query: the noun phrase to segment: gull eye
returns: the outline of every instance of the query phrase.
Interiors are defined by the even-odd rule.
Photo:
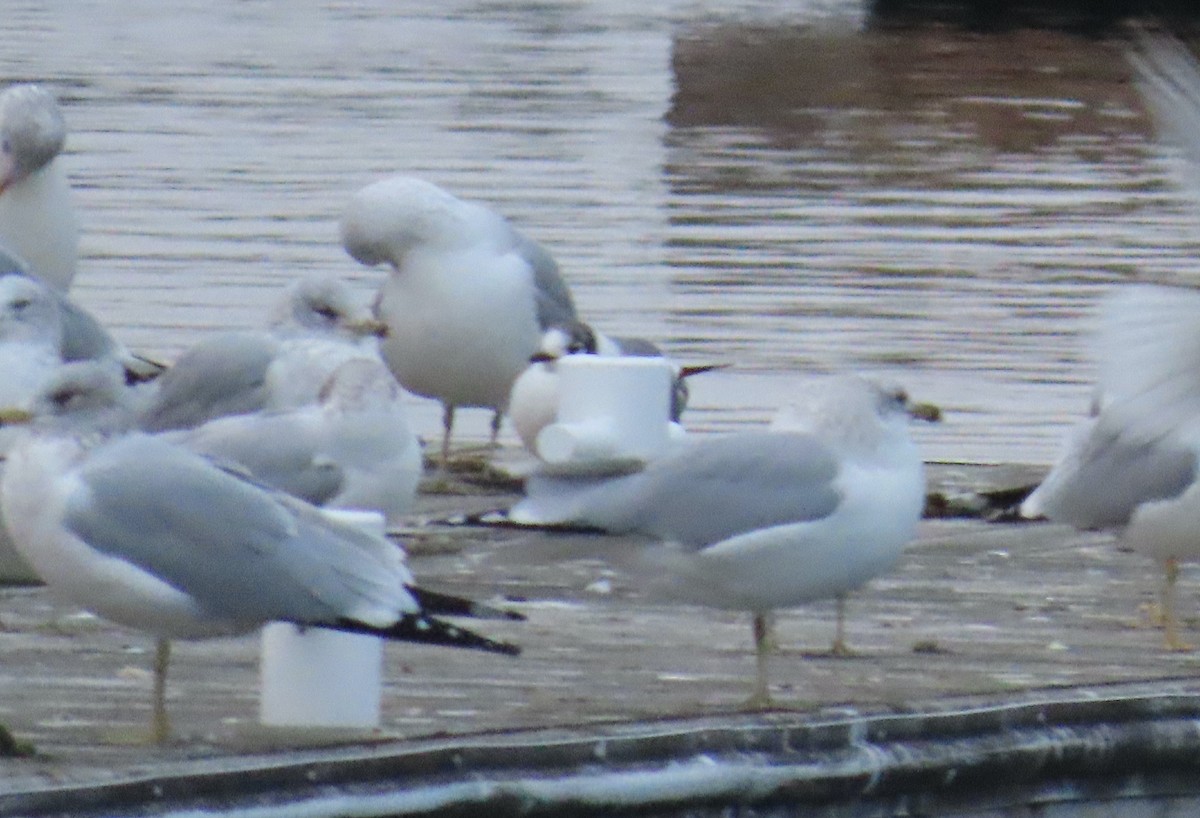
[[[13,309],[17,311],[21,311],[31,306],[33,300],[26,298],[13,300],[10,304]]]
[[[50,400],[55,407],[60,409],[67,408],[78,401],[80,394],[78,391],[72,388],[64,388],[50,393]]]
[[[319,306],[314,306],[313,310],[316,314],[329,321],[336,322],[340,317],[339,311],[328,305],[321,305]]]

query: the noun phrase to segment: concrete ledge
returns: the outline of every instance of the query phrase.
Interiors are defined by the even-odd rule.
[[[204,814],[292,815],[303,800],[305,815],[539,815],[628,813],[661,815],[716,814],[729,807],[793,810],[802,806],[806,815],[865,815],[904,809],[904,814],[1008,809],[1128,801],[1140,804],[1200,800],[1200,682],[1124,685],[1027,694],[1011,701],[953,700],[903,712],[830,711],[807,715],[779,712],[612,725],[599,728],[530,731],[342,749],[177,764],[150,775],[94,786],[36,789],[0,794],[0,815]]]

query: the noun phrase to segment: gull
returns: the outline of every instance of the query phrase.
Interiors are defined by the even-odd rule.
[[[1196,479],[1200,452],[1200,292],[1155,285],[1133,285],[1107,295],[1102,304],[1094,354],[1101,364],[1098,387],[1100,396],[1091,415],[1070,432],[1059,460],[1036,490],[1021,504],[1022,517],[1043,517],[1081,529],[1114,531],[1129,548],[1153,558],[1162,569],[1161,604],[1166,648],[1173,650],[1189,649],[1180,636],[1174,596],[1181,561],[1200,559],[1200,490]]]
[[[293,408],[220,417],[192,429],[168,433],[170,439],[200,453],[244,466],[257,480],[317,505],[330,508],[378,511],[390,525],[396,525],[412,507],[422,469],[421,446],[409,426],[400,387],[381,360],[357,357],[341,364],[327,377],[316,402]]]
[[[59,301],[48,287],[36,279],[17,273],[0,275],[0,374],[0,406],[28,406],[48,374],[65,362],[62,352],[63,312]]]
[[[91,360],[111,361],[122,369],[128,384],[141,383],[155,379],[164,370],[160,364],[134,354],[107,332],[93,315],[65,294],[31,275],[25,263],[4,247],[0,245],[0,282],[5,313],[4,326],[0,331],[0,342],[18,340],[25,345],[39,345],[41,352],[29,354],[30,360],[22,363],[21,354],[13,350],[7,365],[0,369],[12,380],[36,386],[36,382],[19,373],[28,373],[42,356],[53,358],[55,364],[68,361]]]
[[[37,85],[19,84],[8,87],[0,96],[0,241],[28,264],[31,273],[57,290],[66,292],[75,276],[78,256],[79,228],[72,204],[69,182],[58,158],[66,137],[65,123],[56,101],[50,93]]]
[[[1043,482],[1020,507],[1023,517],[1044,517],[1080,528],[1112,530],[1130,547],[1153,558],[1160,565],[1163,577],[1160,593],[1164,642],[1170,651],[1190,648],[1180,635],[1174,595],[1181,561],[1200,559],[1200,539],[1194,534],[1200,521],[1200,495],[1196,483],[1200,412],[1200,293],[1175,288],[1139,284],[1110,294],[1102,304],[1095,354],[1101,365],[1093,413],[1068,435],[1062,455]],[[1200,63],[1176,37],[1135,29],[1132,48],[1125,53],[1133,68],[1135,82],[1160,131],[1181,149],[1185,158],[1178,181],[1195,203],[1200,203]]]
[[[53,592],[113,622],[151,634],[157,641],[154,671],[153,735],[160,743],[169,737],[165,690],[170,641],[243,633],[272,621],[374,635],[384,638],[515,654],[517,649],[445,622],[437,614],[520,617],[418,587],[406,565],[403,550],[382,537],[333,520],[313,506],[252,481],[240,470],[224,468],[203,456],[157,436],[137,431],[121,433],[133,421],[123,385],[111,370],[90,362],[63,366],[47,382],[29,412],[5,411],[7,422],[29,422],[29,433],[12,449],[0,487],[0,501],[17,547]]]
[[[109,368],[128,383],[135,383],[152,374],[155,365],[135,357],[113,339],[90,314],[62,294],[36,279],[24,274],[24,267],[0,248],[0,374],[0,406],[28,408],[45,379],[58,367],[69,360],[92,360]],[[32,581],[37,577],[17,554],[3,525],[0,513],[0,579],[11,581]],[[6,453],[16,435],[12,429],[0,429],[0,459]]]
[[[345,283],[333,277],[315,275],[301,278],[286,289],[272,312],[267,329],[258,331],[231,331],[213,336],[189,348],[159,380],[157,391],[141,413],[140,424],[147,431],[191,428],[221,416],[271,409],[291,408],[315,402],[329,374],[347,359],[379,357],[374,341],[384,330],[365,307],[357,305]]]
[[[847,593],[890,569],[914,534],[925,503],[923,463],[906,429],[910,412],[931,418],[928,406],[911,407],[903,390],[883,387],[855,376],[817,379],[798,390],[798,400],[772,430],[746,432],[691,441],[636,473],[615,478],[536,476],[527,481],[526,497],[509,511],[515,522],[550,524],[573,523],[596,527],[610,533],[645,535],[653,542],[635,547],[634,566],[660,593],[682,601],[752,613],[757,664],[752,707],[770,702],[767,668],[771,614],[776,610],[831,597],[838,599],[838,630],[834,650],[845,651],[841,603]]]
[[[1200,122],[1200,64],[1188,46],[1176,36],[1161,32],[1151,32],[1134,24],[1129,28],[1134,36],[1125,55],[1132,68],[1135,86],[1147,107],[1159,134],[1181,152],[1183,161],[1172,168],[1183,191],[1190,196],[1193,205],[1200,204],[1200,136],[1196,135]]]
[[[349,254],[364,265],[388,264],[391,269],[376,298],[376,315],[387,324],[387,336],[380,345],[383,357],[401,385],[413,393],[439,400],[443,407],[442,463],[447,464],[455,411],[459,407],[485,407],[493,410],[491,442],[494,446],[512,386],[538,348],[543,331],[576,318],[570,292],[550,254],[516,230],[502,216],[481,205],[463,201],[431,183],[407,176],[394,176],[366,186],[353,195],[341,220],[342,243]]]
[[[559,388],[557,362],[565,356],[580,354],[665,358],[663,351],[651,341],[636,337],[616,337],[597,332],[587,323],[577,320],[550,327],[544,332],[537,352],[530,357],[529,364],[513,384],[509,399],[508,412],[520,439],[527,450],[537,455],[536,440],[541,430],[556,420],[559,403]],[[679,423],[689,397],[687,377],[717,369],[722,365],[680,366],[672,363],[675,373],[668,420]]]

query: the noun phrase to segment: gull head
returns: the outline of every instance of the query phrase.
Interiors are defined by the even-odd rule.
[[[20,84],[9,87],[0,96],[0,194],[11,184],[19,182],[53,160],[63,147],[66,136],[66,125],[56,101],[52,95],[37,85]]]
[[[134,416],[132,397],[117,366],[93,361],[64,364],[49,375],[34,398],[29,409],[11,407],[0,409],[0,425],[28,424],[36,431],[81,435],[88,434],[104,435],[132,427]]]
[[[530,363],[542,363],[555,361],[567,355],[582,354],[596,354],[598,350],[598,342],[596,334],[589,325],[581,321],[572,321],[551,327],[543,333],[538,350],[530,359]]]
[[[913,418],[933,421],[940,420],[940,410],[931,404],[913,403],[906,390],[896,385],[880,383],[856,376],[831,376],[813,379],[800,386],[793,400],[779,410],[770,425],[771,431],[804,433],[818,436],[846,450],[873,450],[891,439],[907,438],[906,423]]]
[[[369,336],[383,337],[386,333],[386,326],[371,315],[367,308],[356,303],[348,287],[339,279],[326,276],[308,276],[297,281],[287,290],[274,311],[270,323],[273,330],[281,334],[297,333],[302,334],[344,335],[353,338]]]
[[[14,273],[0,276],[0,343],[25,342],[43,343],[57,348],[60,343],[62,328],[62,317],[58,300],[47,287],[33,278]]]
[[[411,176],[397,175],[366,186],[353,194],[342,217],[340,228],[343,247],[356,260],[368,267],[386,263],[399,270],[408,254],[416,249],[456,251],[478,246],[493,246],[503,251],[511,250],[512,232],[503,218],[484,207],[461,200],[436,185]]]

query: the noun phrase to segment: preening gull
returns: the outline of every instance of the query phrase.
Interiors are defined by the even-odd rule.
[[[419,589],[407,567],[403,551],[388,540],[334,521],[317,508],[248,479],[242,471],[225,468],[160,436],[140,432],[120,433],[132,420],[123,385],[110,369],[91,363],[65,365],[45,386],[30,412],[6,412],[8,422],[30,421],[29,433],[13,447],[0,488],[0,501],[16,546],[53,591],[109,620],[156,636],[154,736],[161,741],[168,737],[164,692],[170,638],[200,638],[244,632],[270,621],[372,634],[387,638],[513,654],[518,649],[441,621],[436,615],[506,615],[465,600]]]
[[[400,387],[381,360],[367,358],[348,359],[330,374],[316,402],[290,409],[269,410],[217,418],[193,429],[167,433],[173,440],[203,454],[238,463],[260,481],[315,504],[329,508],[380,511],[390,525],[396,525],[412,505],[422,471],[421,446],[408,424]]]
[[[596,332],[589,324],[577,320],[549,328],[543,334],[538,350],[530,359],[529,364],[513,383],[508,409],[513,425],[526,449],[537,455],[536,440],[540,431],[556,419],[559,405],[559,391],[557,363],[564,356],[580,354],[666,358],[661,348],[646,339],[615,337]],[[680,366],[671,362],[676,373],[668,419],[678,423],[687,404],[689,393],[686,380],[691,376],[716,369],[721,365]]]
[[[277,302],[265,330],[224,332],[203,340],[187,350],[159,380],[157,391],[141,414],[140,426],[149,431],[191,428],[218,417],[268,409],[292,408],[315,402],[330,373],[346,360],[363,357],[378,358],[375,340],[384,330],[365,306],[357,305],[347,285],[337,278],[315,275],[301,278],[288,287]]]
[[[1200,444],[1200,293],[1177,288],[1143,285],[1123,288],[1109,295],[1102,304],[1095,351],[1100,367],[1094,413],[1069,434],[1061,458],[1037,490],[1021,506],[1023,516],[1042,516],[1080,528],[1114,530],[1128,546],[1155,559],[1162,568],[1161,605],[1166,647],[1177,650],[1190,648],[1180,635],[1174,593],[1181,561],[1200,559],[1200,491],[1197,487],[1197,448]],[[1136,29],[1132,47],[1127,52],[1137,85],[1160,132],[1182,150],[1184,157],[1177,182],[1200,205],[1200,63],[1176,37]]]
[[[19,84],[8,87],[0,96],[0,241],[24,261],[32,274],[56,289],[65,293],[75,276],[78,256],[79,231],[68,180],[58,157],[66,138],[65,123],[57,102],[49,92],[36,85]]]
[[[391,269],[377,296],[376,313],[389,329],[381,345],[383,357],[402,386],[419,395],[440,400],[444,409],[443,463],[447,461],[455,410],[459,407],[483,407],[493,409],[493,444],[515,379],[527,367],[546,328],[575,319],[572,298],[554,260],[543,248],[517,231],[502,216],[481,205],[463,201],[431,183],[407,176],[394,176],[360,189],[351,199],[341,221],[342,244],[350,255],[365,265],[388,264]]]
[[[1200,488],[1196,482],[1200,447],[1200,292],[1162,286],[1136,285],[1118,289],[1103,301],[1096,343],[1100,399],[1094,416],[1085,419],[1068,437],[1063,454],[1044,481],[1020,506],[1024,517],[1044,517],[1083,529],[1108,529],[1117,532],[1126,545],[1157,560],[1163,570],[1162,609],[1166,645],[1173,650],[1190,647],[1181,639],[1173,595],[1181,561],[1200,559]]]
[[[798,391],[798,402],[788,411],[788,420],[771,431],[740,433],[691,441],[634,474],[610,479],[540,476],[528,480],[525,498],[509,512],[514,521],[530,523],[580,523],[613,533],[646,535],[656,541],[637,550],[634,565],[666,595],[697,604],[748,611],[753,615],[757,673],[752,704],[769,702],[767,670],[770,612],[833,596],[840,601],[847,593],[891,568],[914,533],[923,509],[925,490],[922,460],[906,429],[911,410],[905,392],[853,377],[819,378]],[[835,649],[844,649],[840,615]],[[603,539],[597,544],[597,555],[604,557]]]

